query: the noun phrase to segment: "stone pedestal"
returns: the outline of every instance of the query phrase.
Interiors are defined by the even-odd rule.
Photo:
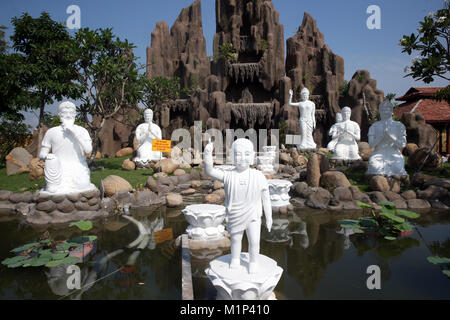
[[[198,205],[192,205],[187,207],[182,211],[190,225],[186,230],[189,237],[189,239],[197,241],[207,241],[216,240],[225,237],[225,229],[222,224],[225,218],[226,213],[226,209],[224,206],[208,204],[200,204]]]
[[[248,274],[249,257],[248,253],[241,253],[241,267],[238,269],[230,269],[229,266],[231,259],[231,255],[223,256],[212,261],[205,272],[217,291],[217,300],[274,300],[276,298],[273,292],[282,274],[283,270],[275,261],[263,255],[259,255],[257,263],[259,268],[257,274]]]
[[[270,175],[275,174],[275,170],[273,164],[273,160],[271,157],[265,156],[262,156],[258,157],[258,164],[257,169],[261,171],[262,173],[266,175]]]
[[[289,192],[292,185],[291,181],[286,180],[274,179],[269,179],[268,181],[272,207],[276,207],[276,208],[289,206],[290,204],[289,200],[290,200]]]

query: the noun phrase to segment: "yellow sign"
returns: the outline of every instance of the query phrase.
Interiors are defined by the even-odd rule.
[[[157,244],[160,243],[164,243],[162,242],[168,241],[173,239],[173,233],[172,228],[167,228],[169,229],[165,229],[158,231],[157,230],[154,234],[154,239]]]
[[[171,140],[161,140],[153,139],[152,142],[152,151],[165,152],[171,152]]]

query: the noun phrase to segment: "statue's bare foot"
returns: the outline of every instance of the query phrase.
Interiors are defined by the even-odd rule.
[[[240,268],[240,259],[232,259],[230,265],[230,269],[236,269]]]
[[[258,267],[256,262],[250,262],[249,265],[249,273],[252,274],[256,274],[258,271]]]

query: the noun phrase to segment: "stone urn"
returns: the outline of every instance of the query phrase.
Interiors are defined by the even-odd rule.
[[[190,225],[186,230],[190,239],[195,240],[214,240],[219,239],[225,236],[225,229],[223,224],[226,214],[226,209],[224,206],[208,204],[200,204],[196,205],[192,205],[188,206],[182,211],[186,219]]]
[[[265,174],[269,174],[270,175],[275,173],[274,167],[273,164],[274,159],[268,156],[261,156],[259,157],[258,158],[258,164],[257,169],[261,171]]]
[[[290,200],[289,192],[292,185],[291,181],[286,180],[276,179],[269,179],[268,181],[272,207],[278,207],[276,208],[288,206],[290,205],[289,199]]]

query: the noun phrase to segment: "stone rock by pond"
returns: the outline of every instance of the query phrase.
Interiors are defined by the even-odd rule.
[[[307,165],[307,183],[312,186],[315,187],[319,187],[320,183],[321,174],[320,167],[320,159],[318,154],[312,154],[310,158]]]
[[[369,183],[372,190],[375,191],[381,191],[379,192],[389,191],[390,189],[390,187],[388,181],[385,176],[376,175],[371,178]]]
[[[409,156],[408,161],[408,167],[414,170],[418,170],[422,165],[425,161],[425,163],[422,168],[422,170],[429,171],[438,171],[442,170],[443,166],[443,162],[442,158],[440,154],[434,151],[430,152],[429,148],[421,148],[416,150],[413,154]]]
[[[164,198],[159,196],[155,193],[150,190],[142,190],[135,193],[135,197],[136,201],[133,203],[132,207],[149,207],[153,205],[161,205],[165,203]]]
[[[425,188],[433,185],[434,186],[445,188],[448,190],[450,190],[450,179],[448,178],[432,178],[425,182],[424,186]]]
[[[103,188],[105,195],[109,197],[113,196],[116,192],[124,190],[127,191],[131,191],[132,187],[130,183],[126,180],[118,176],[114,175],[111,175],[102,180],[103,186]]]
[[[368,194],[371,199],[374,203],[384,202],[388,201],[387,199],[381,191],[372,191],[374,192],[369,192]]]
[[[221,196],[217,194],[213,193],[205,196],[205,203],[210,204],[221,204],[222,202]]]
[[[151,176],[147,178],[146,187],[150,189],[150,190],[154,192],[158,192],[158,184],[156,180]]]
[[[305,156],[301,155],[298,155],[295,159],[294,161],[297,167],[298,166],[303,167],[307,166],[308,162],[308,160]]]
[[[316,187],[314,188],[310,188],[306,197],[306,201],[305,204],[310,207],[312,208],[321,209],[326,209],[332,197],[332,196],[329,191],[320,187]]]
[[[430,200],[435,200],[445,199],[447,196],[448,190],[445,188],[434,185],[430,185],[427,189],[423,190],[417,192],[417,197],[421,199]]]
[[[431,208],[431,206],[429,202],[425,200],[421,199],[409,199],[411,200],[407,200],[408,209],[427,209]]]
[[[173,176],[181,176],[186,174],[186,172],[184,170],[180,169],[176,169],[173,174],[175,175]]]
[[[183,199],[181,195],[172,193],[173,194],[168,194],[166,197],[167,206],[171,208],[173,208],[181,206],[183,203]]]
[[[353,200],[352,193],[348,187],[337,187],[333,192],[334,198],[338,201],[351,201]]]
[[[325,171],[321,176],[320,182],[321,186],[329,190],[331,190],[337,187],[347,187],[351,186],[351,185],[344,173],[337,171]]]
[[[154,169],[158,172],[162,172],[168,174],[173,174],[178,167],[178,165],[176,162],[169,158],[170,159],[165,159],[160,161],[156,163]]]
[[[196,190],[191,188],[181,191],[180,195],[181,194],[183,196],[192,195],[196,193]]]
[[[415,199],[417,198],[416,192],[413,190],[408,190],[402,193],[401,192],[401,196],[406,200]]]
[[[9,199],[9,198],[13,193],[10,191],[4,190],[0,190],[0,201],[5,201]]]

